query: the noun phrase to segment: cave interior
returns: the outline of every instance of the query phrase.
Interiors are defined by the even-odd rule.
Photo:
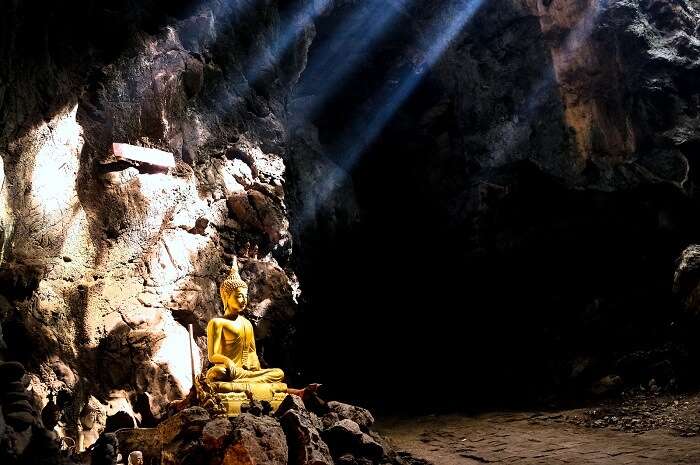
[[[104,423],[89,441],[120,428],[156,427],[192,387],[188,326],[192,324],[197,369],[207,370],[207,321],[223,313],[218,288],[234,256],[242,257],[242,275],[250,288],[249,315],[263,366],[282,367],[291,386],[322,383],[321,397],[368,408],[381,418],[579,407],[632,394],[689,395],[698,391],[700,288],[700,198],[695,187],[697,150],[700,146],[700,4],[695,0],[169,0],[81,0],[64,4],[16,0],[4,2],[0,34],[0,361],[20,361],[35,415],[60,392],[69,393],[60,434],[71,437],[71,424],[93,403]],[[172,153],[174,168],[114,157],[113,142]],[[29,463],[30,453],[12,459]]]

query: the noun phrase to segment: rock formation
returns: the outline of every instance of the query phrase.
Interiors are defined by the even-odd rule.
[[[378,435],[367,429],[368,434],[360,431],[359,426],[351,419],[334,420],[324,417],[320,418],[306,408],[300,400],[290,395],[274,416],[244,413],[235,418],[211,417],[204,409],[193,407],[183,410],[151,430],[137,429],[120,431],[119,436],[119,449],[122,455],[127,454],[133,450],[142,450],[146,463],[152,460],[165,464],[189,465],[202,463],[213,464],[275,464],[316,465],[340,463],[349,464],[417,465],[424,463],[406,454],[398,454]],[[368,411],[359,412],[359,408],[336,403],[337,411],[352,411],[365,418],[371,416]]]
[[[57,38],[54,34],[72,26],[34,17],[27,5],[16,5],[4,30],[3,55],[16,66],[4,67],[3,135],[0,151],[3,160],[2,221],[4,251],[1,278],[8,302],[1,321],[8,341],[8,355],[32,368],[32,391],[39,410],[48,402],[48,391],[68,390],[75,400],[66,415],[69,429],[78,430],[79,414],[95,395],[107,416],[128,415],[138,424],[162,414],[168,403],[184,396],[191,387],[187,324],[193,323],[199,349],[194,355],[196,366],[202,367],[206,322],[221,309],[217,289],[233,254],[239,255],[247,242],[259,249],[259,258],[243,259],[243,273],[251,284],[251,318],[256,324],[260,353],[288,367],[287,348],[293,333],[291,319],[296,312],[297,280],[288,265],[291,243],[284,196],[285,96],[304,64],[292,62],[311,38],[306,34],[283,61],[259,64],[271,75],[259,76],[249,65],[274,45],[281,15],[274,3],[256,9],[248,2],[212,1],[180,14],[154,3],[134,12],[126,1],[114,11],[85,1],[75,18],[46,6],[46,15],[61,14],[68,21],[90,21],[96,30]],[[159,148],[173,154],[178,163],[171,169],[114,156],[112,142]],[[38,27],[51,48],[23,40],[32,27]],[[93,39],[102,24],[117,34],[106,44]],[[67,47],[75,55],[56,57],[53,47]],[[255,23],[261,28],[253,32],[240,26]],[[83,52],[86,63],[76,59]]]

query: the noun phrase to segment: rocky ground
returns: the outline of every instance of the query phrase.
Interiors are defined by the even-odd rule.
[[[431,415],[418,418],[392,418],[381,421],[377,429],[391,438],[393,444],[435,464],[448,465],[490,463],[545,464],[694,464],[700,462],[700,443],[696,437],[700,431],[700,394],[658,395],[647,391],[628,394],[619,399],[602,402],[590,407],[568,410],[537,412],[492,413],[474,416],[446,415]]]
[[[662,429],[671,431],[674,435],[682,437],[693,437],[700,434],[700,395],[695,394],[664,395],[660,396],[643,392],[627,394],[621,400],[609,401],[592,408],[579,409],[553,415],[545,415],[541,417],[542,421],[564,422],[590,428],[606,428],[617,431],[636,433]]]
[[[160,421],[148,427],[121,425],[113,432],[103,432],[85,451],[69,438],[59,434],[57,427],[63,419],[59,408],[51,409],[44,408],[40,414],[29,404],[29,379],[22,365],[16,362],[0,363],[0,463],[11,465],[33,464],[74,465],[78,463],[96,465],[114,465],[126,462],[126,458],[138,450],[147,465],[391,465],[425,465],[425,461],[414,458],[411,454],[394,450],[386,439],[373,430],[374,418],[367,409],[335,401],[326,402],[314,395],[300,397],[289,394],[274,413],[269,403],[252,400],[244,405],[240,415],[230,418],[220,412],[222,407],[197,401],[193,393],[181,402],[172,404]],[[83,433],[89,430],[84,422]]]

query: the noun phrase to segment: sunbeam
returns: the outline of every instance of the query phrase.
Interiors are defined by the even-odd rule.
[[[264,73],[273,69],[287,52],[301,34],[306,29],[313,23],[314,19],[325,12],[329,6],[332,6],[332,0],[318,0],[310,2],[302,2],[302,6],[290,14],[290,20],[285,24],[283,24],[279,32],[268,50],[264,50],[254,56],[244,68],[244,74],[249,84],[255,83]]]
[[[259,31],[255,34],[267,34],[266,38],[260,41],[263,45],[257,48],[253,47],[249,52],[250,56],[224,69],[223,80],[224,84],[210,99],[215,114],[221,116],[227,114],[235,104],[236,100],[244,100],[250,98],[253,94],[253,88],[266,74],[273,73],[280,62],[301,36],[313,23],[318,16],[325,13],[332,4],[332,0],[297,1],[298,6],[282,19],[282,24],[277,28],[273,27],[266,32]],[[239,0],[235,8],[239,12],[235,15],[240,16],[256,7],[260,0]]]
[[[397,70],[396,76],[390,77],[371,101],[378,102],[372,106],[372,116],[368,118],[366,114],[362,114],[350,127],[344,139],[354,141],[350,144],[338,144],[342,151],[341,162],[341,170],[336,171],[336,175],[328,177],[312,202],[308,198],[303,210],[301,220],[302,227],[311,221],[316,212],[315,204],[323,204],[342,179],[355,165],[360,156],[378,136],[394,114],[417,87],[427,73],[438,60],[455,38],[480,8],[485,0],[464,0],[459,2],[454,11],[444,11],[441,16],[434,21],[431,28],[419,45],[424,52],[418,63],[411,66],[403,66]]]
[[[318,52],[305,72],[307,76],[313,76],[313,91],[309,101],[305,103],[302,116],[308,120],[312,120],[318,111],[338,90],[342,82],[358,65],[365,56],[365,51],[369,49],[394,27],[396,20],[400,17],[401,11],[413,0],[397,0],[396,4],[390,5],[384,0],[372,0],[362,5],[351,15],[344,19],[343,23],[333,30],[333,34],[324,49]]]
[[[608,0],[592,0],[591,3],[573,28],[569,32],[566,37],[561,48],[562,52],[568,55],[574,55],[591,35],[600,15],[608,7]]]

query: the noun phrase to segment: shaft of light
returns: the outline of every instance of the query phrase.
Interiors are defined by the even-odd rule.
[[[332,193],[336,186],[342,181],[341,177],[351,170],[355,165],[360,156],[377,137],[395,113],[416,88],[427,72],[438,60],[453,40],[473,17],[485,0],[467,0],[458,2],[458,13],[453,15],[446,14],[434,22],[424,42],[433,39],[428,45],[421,64],[417,69],[412,67],[405,71],[396,79],[391,79],[383,86],[375,100],[379,102],[373,115],[369,120],[369,124],[362,124],[367,119],[365,114],[353,125],[348,137],[359,137],[356,143],[348,144],[342,156],[342,170],[338,170],[334,176],[328,176],[316,193],[317,198],[310,202],[308,198],[301,219],[302,228],[312,220],[316,212],[315,205],[322,205]],[[445,16],[450,16],[445,26]]]
[[[338,91],[344,78],[357,68],[360,61],[367,56],[367,51],[385,34],[393,28],[400,14],[396,6],[388,5],[386,0],[371,0],[369,6],[361,8],[345,19],[339,28],[335,30],[325,50],[317,54],[305,72],[306,75],[315,78],[312,91],[314,98],[312,103],[304,109],[306,118],[311,120],[323,104]],[[398,5],[402,7],[413,0],[400,0]],[[341,47],[336,47],[336,42],[341,42]],[[353,42],[347,43],[348,38]]]

